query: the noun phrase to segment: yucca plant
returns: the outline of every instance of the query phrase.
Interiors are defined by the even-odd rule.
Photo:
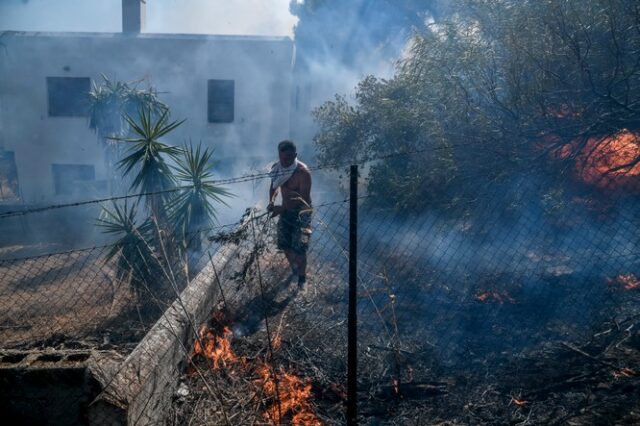
[[[148,220],[139,225],[136,222],[137,208],[136,204],[129,207],[125,200],[123,207],[114,202],[111,209],[103,207],[102,212],[96,223],[98,227],[102,228],[104,233],[118,236],[119,238],[106,254],[106,261],[116,258],[116,275],[119,280],[128,280],[133,291],[137,296],[148,285],[156,282],[155,276],[159,266],[157,259],[148,245],[147,240],[151,234],[151,224]]]
[[[121,151],[118,139],[126,136],[130,129],[124,117],[127,114],[131,115],[141,109],[149,109],[155,117],[168,110],[167,106],[158,99],[156,90],[151,87],[145,90],[140,90],[133,84],[112,80],[102,73],[103,82],[100,86],[93,82],[91,90],[88,94],[90,107],[89,112],[89,127],[97,133],[98,137],[104,148],[106,165],[110,176],[110,187],[112,194],[114,191],[115,177],[113,173],[114,164],[120,159]]]
[[[97,133],[104,142],[114,141],[110,138],[126,136],[127,124],[124,118],[125,114],[132,114],[141,109],[150,109],[154,115],[160,115],[169,108],[158,99],[157,91],[153,88],[142,90],[127,83],[108,79],[106,75],[102,74],[103,82],[100,86],[92,81],[92,88],[88,95],[90,108],[89,113],[89,127]]]
[[[133,134],[133,138],[120,139],[130,144],[130,148],[125,157],[119,161],[118,166],[123,172],[124,177],[133,171],[137,172],[129,189],[147,193],[153,193],[170,190],[175,187],[175,179],[166,160],[170,158],[175,158],[182,152],[180,148],[168,145],[159,140],[182,124],[185,120],[169,122],[167,109],[155,120],[150,108],[139,110],[139,123],[126,113],[125,119],[131,128]],[[165,203],[170,197],[169,192],[157,194],[150,194],[145,197],[146,205],[156,225],[156,243],[161,244],[167,241],[161,237],[161,231],[169,233],[168,218]]]
[[[206,227],[212,225],[216,219],[217,208],[216,204],[220,203],[226,205],[224,197],[230,197],[231,193],[214,182],[212,170],[213,166],[212,159],[213,151],[202,147],[200,143],[196,148],[190,144],[184,148],[173,169],[177,178],[183,184],[183,188],[172,198],[169,204],[170,219],[173,231],[183,250],[190,249],[201,251],[201,230]]]

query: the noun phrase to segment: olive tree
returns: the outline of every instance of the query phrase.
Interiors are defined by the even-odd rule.
[[[583,153],[588,140],[606,141],[605,137],[625,129],[636,133],[640,127],[640,6],[630,0],[517,0],[460,0],[450,20],[431,24],[412,38],[393,78],[384,80],[368,77],[358,85],[354,102],[339,96],[314,110],[320,129],[315,139],[320,162],[329,163],[378,157],[370,172],[370,191],[391,205],[411,209],[473,197],[459,183],[461,179],[489,182],[510,178],[532,166],[547,167],[554,152],[565,152],[561,157],[568,163]],[[637,158],[622,166],[629,168],[639,162]],[[561,162],[554,164],[562,172]],[[412,155],[392,155],[405,152]]]

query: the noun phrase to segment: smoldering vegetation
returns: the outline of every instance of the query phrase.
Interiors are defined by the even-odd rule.
[[[364,78],[352,98],[340,96],[316,109],[318,158],[327,170],[314,170],[314,178],[328,172],[327,182],[345,184],[329,164],[366,163],[361,170],[358,267],[359,366],[359,411],[361,424],[637,424],[640,375],[638,220],[638,118],[639,74],[632,57],[638,46],[637,11],[630,2],[504,2],[465,1],[441,15],[426,7],[419,9],[413,24],[421,30],[406,47],[406,58],[391,79]],[[274,246],[275,221],[254,211],[250,231],[198,238],[202,247],[188,249],[177,270],[202,271],[211,242],[240,244],[243,250],[225,272],[229,278],[207,323],[198,330],[195,346],[184,351],[186,368],[173,397],[168,424],[221,424],[344,424],[348,233],[347,202],[315,205],[308,285],[298,289],[286,275],[287,265]],[[370,4],[393,6],[388,2],[355,2],[325,10],[329,2],[305,2],[300,6],[300,34],[328,34],[311,57],[333,56],[332,36],[346,52],[337,61],[346,69],[364,57],[353,53],[394,39],[389,33],[367,34],[366,27],[333,32],[326,22],[373,23],[372,30],[379,30],[400,15],[378,15]],[[277,387],[293,377],[294,390]],[[162,236],[160,231],[154,247],[156,259]],[[313,59],[307,59],[306,69],[313,70]]]
[[[624,395],[638,392],[637,364],[639,357],[637,324],[638,290],[635,220],[636,200],[622,193],[608,194],[591,190],[589,199],[571,196],[560,206],[534,197],[548,182],[529,178],[516,189],[506,185],[488,188],[470,180],[466,185],[476,193],[475,202],[412,214],[381,207],[376,197],[364,195],[359,208],[358,297],[359,411],[362,424],[470,424],[507,424],[527,421],[537,425],[570,420],[576,424],[634,422],[637,418],[636,404]],[[189,419],[199,425],[214,421],[224,424],[223,415],[277,424],[277,398],[264,392],[260,376],[253,369],[265,365],[273,380],[283,379],[282,396],[293,392],[284,384],[292,374],[308,387],[311,398],[297,409],[282,411],[285,425],[297,413],[311,416],[308,424],[343,424],[348,258],[348,203],[338,202],[315,207],[314,232],[310,254],[310,276],[307,288],[300,290],[283,276],[276,277],[278,255],[273,246],[272,232],[261,238],[260,256],[248,260],[245,278],[264,299],[249,314],[242,304],[225,309],[221,305],[212,313],[205,336],[213,342],[209,355],[196,351],[173,408],[170,425]],[[222,386],[221,395],[203,390],[206,381]],[[528,203],[513,203],[513,193]],[[575,189],[572,179],[563,183]]]

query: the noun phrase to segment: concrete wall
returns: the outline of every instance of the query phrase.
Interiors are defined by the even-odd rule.
[[[170,106],[173,119],[187,119],[186,123],[168,137],[167,142],[178,146],[189,140],[215,148],[216,158],[265,158],[265,163],[272,157],[274,144],[290,135],[291,82],[293,43],[288,37],[273,37],[129,34],[45,33],[7,32],[2,37],[4,47],[0,53],[0,120],[2,140],[0,146],[9,151],[14,151],[22,199],[27,205],[67,201],[71,198],[86,198],[88,194],[65,196],[55,195],[51,164],[87,164],[95,166],[96,180],[104,180],[107,176],[103,155],[95,134],[88,129],[88,117],[48,117],[48,107],[46,77],[89,77],[98,84],[102,81],[101,72],[113,80],[130,82],[144,78],[161,92],[160,99]],[[235,120],[231,123],[207,123],[207,79],[227,79],[235,81]],[[241,171],[226,164],[229,174]],[[142,82],[139,87],[145,88],[148,82]]]

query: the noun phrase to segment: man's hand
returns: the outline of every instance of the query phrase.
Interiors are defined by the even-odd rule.
[[[267,211],[271,212],[271,217],[273,217],[277,216],[283,212],[284,211],[284,207],[280,205],[273,205],[273,203],[270,203],[267,207]]]

